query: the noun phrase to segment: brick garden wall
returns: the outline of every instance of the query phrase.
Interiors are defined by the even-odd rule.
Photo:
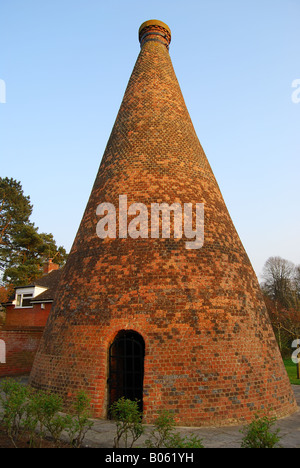
[[[0,340],[4,340],[6,351],[6,363],[0,363],[0,377],[7,376],[13,376],[25,374],[29,374],[31,370],[34,358],[44,329],[42,328],[30,329],[11,329],[7,328],[0,330]]]
[[[0,363],[0,376],[9,376],[25,374],[29,374],[31,370],[33,362],[49,313],[51,309],[52,303],[46,303],[43,310],[40,304],[36,304],[31,308],[17,308],[13,305],[6,307],[6,315],[4,324],[0,332],[0,340],[4,340],[6,351],[6,364]]]

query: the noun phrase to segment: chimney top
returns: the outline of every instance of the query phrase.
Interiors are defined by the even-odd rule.
[[[161,21],[157,20],[148,20],[141,25],[139,29],[139,40],[142,48],[145,43],[149,41],[153,41],[161,43],[169,49],[169,45],[171,41],[171,30],[166,24]]]
[[[43,271],[44,275],[48,274],[52,271],[57,270],[60,268],[58,264],[52,262],[52,259],[48,259],[45,263],[43,267]]]

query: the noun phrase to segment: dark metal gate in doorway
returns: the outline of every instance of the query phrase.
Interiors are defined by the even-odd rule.
[[[108,381],[109,387],[109,407],[121,397],[132,400],[138,400],[141,412],[143,408],[143,387],[144,367],[145,345],[144,341],[141,335],[136,332],[123,330],[119,332],[109,349],[109,377]]]

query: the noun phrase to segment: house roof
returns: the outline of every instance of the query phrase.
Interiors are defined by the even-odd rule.
[[[42,302],[53,301],[57,286],[61,275],[62,269],[54,270],[31,283],[32,284],[21,286],[15,287],[14,290],[18,289],[31,288],[37,286],[43,287],[48,289],[37,296],[35,296],[31,302],[39,303]],[[10,305],[15,298],[15,293],[13,293],[7,302],[2,305]]]
[[[53,270],[53,271],[37,280],[34,284],[34,286],[39,286],[48,288],[47,289],[47,290],[42,292],[42,293],[34,297],[31,302],[33,303],[37,303],[51,301],[55,298],[54,297],[59,281],[61,275],[62,269],[58,269],[60,270]]]
[[[13,289],[33,288],[31,287],[37,286],[46,287],[50,287],[53,282],[56,281],[56,277],[60,275],[61,269],[57,269],[59,270],[53,270],[49,273],[37,279],[31,283],[25,285],[17,286]],[[54,274],[56,273],[57,275]]]

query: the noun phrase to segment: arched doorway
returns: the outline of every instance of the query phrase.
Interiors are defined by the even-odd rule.
[[[144,340],[140,334],[131,330],[122,330],[117,335],[114,341],[109,348],[109,377],[108,381],[109,393],[109,408],[117,400],[122,397],[132,400],[138,399],[141,412],[143,408],[143,387],[144,367],[145,345]]]

